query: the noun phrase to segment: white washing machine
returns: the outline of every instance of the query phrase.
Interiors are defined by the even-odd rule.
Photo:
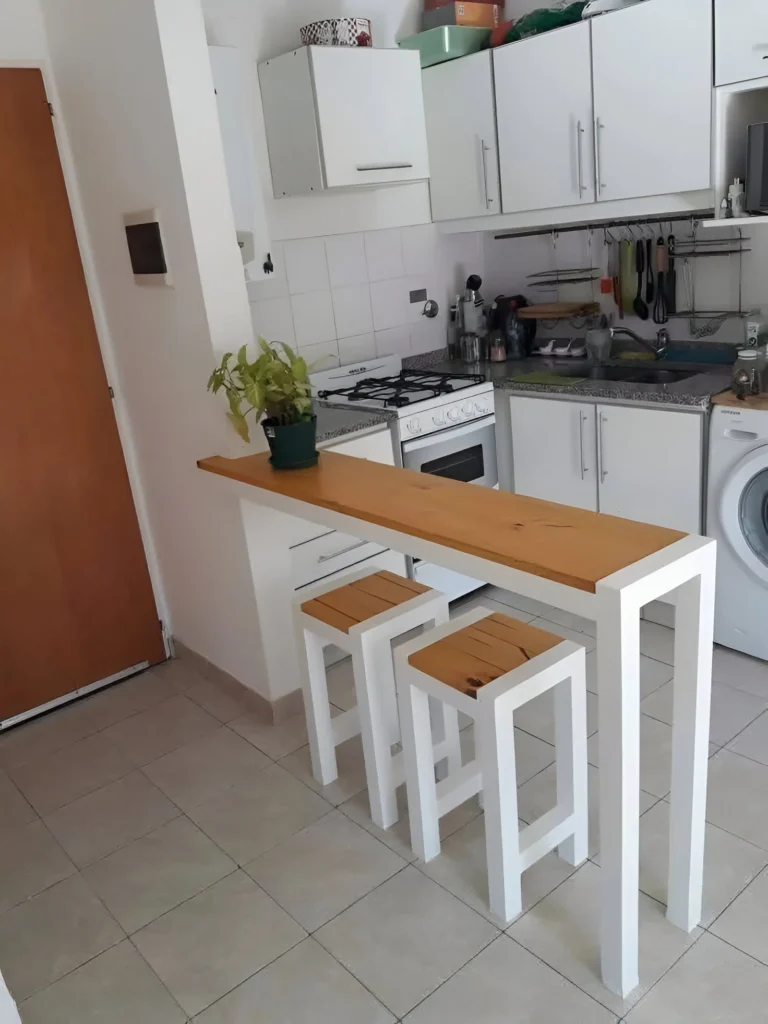
[[[718,540],[715,642],[728,647],[768,661],[768,411],[715,406],[711,417],[706,535]]]

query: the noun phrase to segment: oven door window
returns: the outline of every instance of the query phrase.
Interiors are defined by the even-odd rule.
[[[464,482],[471,482],[482,478],[485,474],[483,444],[477,444],[422,463],[420,467],[421,472],[432,474]]]

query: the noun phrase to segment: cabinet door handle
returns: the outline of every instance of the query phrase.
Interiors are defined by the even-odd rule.
[[[330,553],[319,556],[317,560],[318,563],[323,563],[360,548],[368,544],[370,542],[363,540]]]
[[[599,118],[596,118],[594,124],[595,156],[595,166],[596,188],[598,199],[602,194],[602,190],[605,186],[601,180],[601,133],[603,126]]]
[[[581,479],[584,480],[589,467],[586,467],[584,457],[584,426],[585,414],[581,412],[579,414],[579,434],[580,456],[580,463]]]
[[[598,434],[598,441],[601,483],[603,483],[608,474],[608,471],[605,467],[605,463],[603,439],[603,424],[606,417],[604,417],[603,413],[599,413]]]
[[[489,208],[491,203],[489,195],[487,169],[487,163],[486,154],[488,150],[484,141],[484,139],[480,138],[480,146],[484,194],[485,204],[487,210]]]
[[[399,163],[383,164],[372,164],[356,165],[356,170],[360,172],[373,171],[378,171],[398,169],[409,169],[413,167],[413,164],[409,162],[397,162]]]
[[[583,182],[583,150],[582,137],[584,133],[584,129],[580,120],[579,120],[576,127],[577,139],[577,160],[579,196],[581,197],[586,188]]]

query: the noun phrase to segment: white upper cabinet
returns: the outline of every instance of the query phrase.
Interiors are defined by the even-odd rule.
[[[715,85],[723,85],[768,76],[768,2],[764,0],[715,0]]]
[[[511,213],[595,202],[592,126],[590,27],[588,21],[506,45],[493,51],[497,112],[502,203],[503,213]]]
[[[615,200],[704,189],[711,187],[712,32],[712,0],[649,0],[632,7],[592,19],[594,105],[598,200]]]
[[[501,212],[499,187],[492,61],[491,51],[481,52],[424,70],[422,74],[429,154],[432,215],[434,221],[493,215]]]
[[[414,51],[348,47],[304,47],[258,65],[274,194],[278,197],[331,189],[377,185],[427,179],[429,171],[419,55]]]

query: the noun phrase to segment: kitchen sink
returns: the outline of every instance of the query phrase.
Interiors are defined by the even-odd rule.
[[[658,369],[660,370],[638,371],[629,379],[634,383],[663,384],[675,383],[697,375],[702,371],[696,370],[676,370]]]
[[[584,367],[568,366],[558,368],[552,371],[562,376],[584,378],[592,380],[600,380],[644,384],[670,384],[685,380],[702,372],[698,369],[681,370],[649,368],[647,369],[635,366],[590,366]]]

